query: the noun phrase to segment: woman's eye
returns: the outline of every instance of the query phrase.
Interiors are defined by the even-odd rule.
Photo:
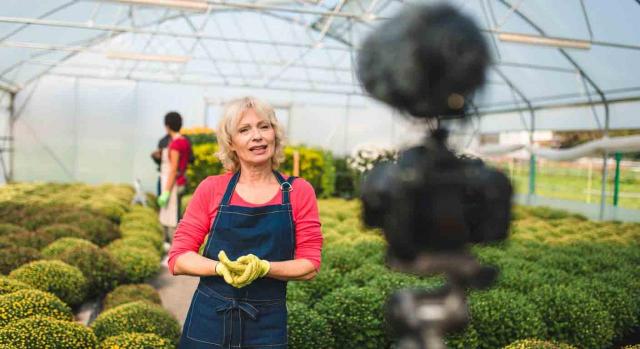
[[[240,129],[239,132],[242,133],[246,133],[248,130],[248,128],[242,128],[244,129]]]
[[[262,128],[260,129],[269,129],[270,127],[270,125],[264,125],[260,127]]]

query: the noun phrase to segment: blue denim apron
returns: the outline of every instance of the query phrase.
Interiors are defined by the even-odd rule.
[[[236,288],[228,285],[221,276],[202,277],[194,294],[184,326],[179,348],[184,349],[225,348],[280,349],[287,349],[287,331],[286,282],[266,277],[257,279],[249,285],[242,288]],[[251,253],[262,259],[270,261],[282,261],[294,259],[295,232],[289,195],[294,177],[290,177],[286,182],[279,172],[273,172],[281,186],[282,204],[254,207],[247,207],[228,205],[239,178],[239,171],[233,176],[226,190],[209,234],[209,238],[203,254],[207,258],[217,260],[219,251],[224,250],[229,258],[234,260],[243,255]]]

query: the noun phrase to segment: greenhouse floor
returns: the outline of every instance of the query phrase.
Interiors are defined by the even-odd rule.
[[[159,293],[162,301],[163,307],[173,314],[179,322],[182,327],[186,317],[192,296],[197,286],[199,278],[191,276],[174,276],[169,272],[167,264],[167,257],[165,256],[162,262],[162,269],[158,276],[149,282]]]

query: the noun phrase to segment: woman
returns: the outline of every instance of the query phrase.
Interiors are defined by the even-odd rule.
[[[165,241],[171,242],[178,222],[180,218],[181,207],[180,209],[181,196],[184,192],[186,184],[186,179],[185,175],[191,151],[191,145],[187,138],[180,134],[182,123],[182,118],[180,114],[176,112],[170,112],[165,115],[164,121],[168,139],[167,146],[161,149],[160,176],[160,181],[162,190],[158,198],[157,202],[160,207],[159,219],[165,230]]]
[[[175,234],[168,262],[171,273],[200,276],[200,282],[194,295],[184,326],[179,349],[221,348],[287,349],[286,281],[291,280],[311,280],[319,271],[322,238],[315,194],[310,184],[302,178],[285,178],[275,170],[283,159],[282,131],[272,107],[254,98],[247,97],[230,102],[225,109],[217,134],[220,150],[218,155],[229,173],[207,178],[200,183]],[[196,253],[208,232],[209,236],[202,255]]]

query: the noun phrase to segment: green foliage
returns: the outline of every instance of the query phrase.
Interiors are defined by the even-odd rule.
[[[149,333],[153,333],[168,340],[173,344],[177,344],[180,334],[180,327],[176,319],[164,309],[160,307],[144,301],[138,301],[124,304],[101,313],[91,325],[98,339],[102,341],[109,337],[118,335],[129,332]]]
[[[371,241],[364,241],[352,244],[339,244],[335,245],[330,248],[323,249],[323,263],[328,267],[339,271],[345,273],[356,269],[363,265],[370,263],[377,264],[382,264],[384,257],[384,250],[385,246],[383,242],[373,240]]]
[[[321,182],[321,192],[320,197],[325,198],[331,197],[335,194],[336,184],[336,170],[331,152],[327,151],[323,151],[323,164]]]
[[[160,253],[158,250],[157,243],[148,239],[143,236],[132,236],[118,239],[113,241],[104,248],[109,251],[125,247],[131,247],[149,250],[156,254]]]
[[[535,339],[524,339],[522,340],[518,340],[504,347],[503,349],[577,349],[577,348],[567,344],[541,340]]]
[[[104,246],[110,242],[120,237],[120,233],[118,225],[106,218],[87,212],[80,211],[78,212],[70,212],[62,214],[55,219],[56,223],[71,224],[83,230],[87,233],[88,239],[99,246]]]
[[[50,293],[34,289],[23,289],[0,296],[0,329],[15,321],[37,315],[41,315],[63,320],[71,321],[73,317],[71,310],[62,300]]]
[[[195,159],[193,163],[188,166],[186,175],[189,188],[189,193],[193,191],[201,181],[210,176],[219,174],[223,172],[223,167],[217,156],[215,155],[219,148],[217,143],[205,143],[201,144],[195,144],[192,146],[193,154]]]
[[[107,310],[129,302],[140,301],[146,301],[153,304],[162,305],[159,293],[151,286],[147,284],[133,284],[131,285],[121,285],[116,288],[106,296],[103,302],[103,310]]]
[[[582,348],[598,348],[605,347],[611,343],[614,336],[614,325],[611,320],[611,316],[602,304],[583,291],[563,285],[543,285],[529,293],[529,297],[536,305],[546,325],[548,336],[555,340],[572,344]]]
[[[41,290],[50,292],[54,294],[66,303],[72,306],[79,305],[84,299],[87,289],[87,280],[79,269],[75,267],[58,260],[53,260],[49,261],[34,261],[20,267],[12,271],[9,275],[11,277]]]
[[[0,295],[11,293],[20,290],[33,288],[29,285],[14,279],[1,275],[0,276]]]
[[[13,235],[13,234],[26,232],[28,230],[18,225],[17,225],[9,223],[0,223],[0,237],[3,236]]]
[[[323,298],[315,307],[319,314],[326,319],[332,330],[337,348],[367,348],[374,349],[383,348],[390,344],[386,334],[384,322],[382,318],[383,311],[384,297],[378,290],[367,287],[343,287],[335,290]]]
[[[332,335],[331,328],[325,319],[313,309],[302,303],[292,302],[287,303],[288,313],[288,326],[289,348],[294,349],[319,349],[317,348],[330,349],[335,348],[334,338]]]
[[[313,187],[318,197],[323,196],[322,178],[325,158],[322,150],[303,146],[288,146],[284,148],[285,160],[280,166],[280,170],[291,175],[293,172],[293,157],[294,151],[299,151],[299,176],[308,181]]]
[[[541,315],[536,306],[525,296],[513,291],[494,289],[484,292],[472,292],[470,298],[470,309],[473,327],[477,332],[479,340],[478,348],[485,348],[489,349],[501,347],[508,344],[516,338],[543,338],[546,334]]]
[[[15,246],[32,248],[37,250],[41,249],[50,243],[55,239],[51,233],[45,232],[24,231],[20,232],[17,232],[10,235],[0,236],[0,244],[11,245]]]
[[[70,321],[64,321],[53,318],[42,316],[35,316],[25,319],[19,320],[3,328],[0,332],[0,343],[10,344],[17,348],[24,349],[93,349],[97,347],[98,343],[97,339],[93,332],[88,328],[78,323]]]
[[[160,258],[154,251],[133,247],[120,247],[118,248],[114,248],[109,251],[115,259],[121,266],[124,270],[125,280],[126,283],[138,283],[142,282],[158,273],[160,269]]]
[[[150,243],[153,247],[152,251],[159,256],[163,255],[164,249],[164,239],[162,235],[156,232],[147,230],[128,230],[122,232],[122,238],[133,238],[141,240],[145,240]]]
[[[62,252],[57,258],[71,265],[76,267],[82,272],[86,279],[88,284],[88,297],[102,295],[116,287],[124,279],[124,272],[118,262],[107,252],[95,246],[79,246]]]
[[[80,228],[69,224],[54,224],[52,225],[43,227],[38,229],[39,233],[53,236],[53,239],[56,240],[65,237],[70,237],[82,239],[88,239],[88,236],[86,232]]]
[[[42,255],[47,258],[51,258],[53,259],[58,258],[58,256],[67,251],[81,246],[88,247],[93,247],[97,248],[97,246],[90,241],[83,239],[72,237],[65,237],[57,240],[53,242],[43,249],[42,250]]]
[[[0,248],[0,256],[3,256],[0,259],[0,273],[5,274],[9,274],[13,270],[25,264],[42,258],[42,256],[38,250],[31,248],[23,247],[19,247],[11,246],[13,247]]]
[[[298,297],[298,300],[304,300],[308,305],[312,305],[334,290],[343,286],[344,283],[342,275],[339,271],[325,267],[322,269],[313,280],[307,281],[296,281],[288,283],[288,292],[292,294],[293,297]],[[295,298],[288,298],[292,300]],[[307,297],[303,299],[299,298]]]
[[[155,334],[151,333],[125,333],[115,336],[109,337],[102,342],[99,348],[102,349],[174,349],[175,347],[170,341]]]
[[[419,287],[424,289],[435,288],[443,285],[443,280],[440,278],[421,278],[414,276],[389,270],[387,267],[377,264],[366,264],[348,273],[344,277],[344,284],[356,286],[368,286],[378,290],[387,296],[399,289],[404,288],[415,288]]]
[[[347,158],[334,158],[333,162],[335,169],[335,195],[341,198],[351,199],[359,195],[358,191],[360,178],[360,174],[349,166],[347,162]]]

